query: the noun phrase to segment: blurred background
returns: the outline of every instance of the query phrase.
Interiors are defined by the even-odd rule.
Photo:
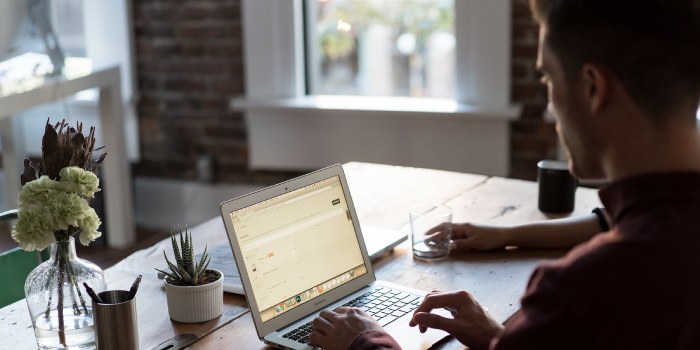
[[[553,121],[545,115],[547,95],[534,69],[538,32],[525,0],[263,0],[113,0],[0,0],[0,108],[4,97],[42,85],[48,78],[87,73],[100,68],[119,64],[128,160],[140,242],[179,224],[194,225],[218,215],[219,202],[335,162],[366,161],[409,166],[419,166],[535,180],[538,160],[560,157]],[[96,91],[86,90],[59,101],[35,106],[4,118],[12,120],[14,141],[21,143],[29,157],[39,157],[45,119],[79,121],[100,128]],[[0,202],[1,210],[12,207],[6,195]],[[0,172],[1,177],[18,175]]]

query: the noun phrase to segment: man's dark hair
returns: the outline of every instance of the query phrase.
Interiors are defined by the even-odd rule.
[[[645,112],[655,117],[660,117],[671,112],[696,110],[700,99],[700,0],[530,0],[530,5],[537,21],[547,29],[545,41],[561,62],[569,82],[584,63],[594,63],[603,65],[619,79],[633,99]]]

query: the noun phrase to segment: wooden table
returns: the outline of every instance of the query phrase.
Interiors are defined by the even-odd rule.
[[[408,207],[417,202],[444,203],[453,208],[455,222],[469,221],[492,224],[514,224],[548,218],[537,209],[537,186],[534,182],[432,170],[361,163],[349,163],[344,166],[357,212],[362,223],[387,228],[408,231]],[[505,319],[519,309],[519,300],[530,274],[539,260],[563,256],[564,250],[544,250],[518,249],[484,253],[478,252],[465,252],[451,255],[449,259],[437,262],[425,262],[413,260],[408,241],[375,263],[377,278],[426,290],[468,290],[498,319]],[[127,289],[136,274],[144,274],[144,280],[137,296],[137,304],[141,349],[151,349],[179,334],[192,333],[198,338],[190,347],[196,349],[257,349],[265,347],[258,339],[243,296],[225,294],[224,315],[218,319],[200,324],[181,324],[168,319],[164,290],[152,267],[162,266],[162,251],[170,242],[163,241],[150,248],[135,253],[106,271],[109,289]],[[34,347],[34,337],[24,299],[0,310],[0,334],[14,334],[4,338],[3,347],[21,349]],[[221,219],[217,217],[194,228],[195,244],[212,246],[228,242]],[[579,188],[576,194],[576,209],[571,215],[586,214],[600,204],[595,190]],[[453,340],[439,346],[443,348],[465,348]]]

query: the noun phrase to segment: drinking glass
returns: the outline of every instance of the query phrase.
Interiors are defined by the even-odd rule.
[[[451,230],[452,212],[451,208],[445,205],[435,204],[418,204],[410,207],[410,217],[412,248],[414,257],[422,259],[434,259],[443,258],[448,255],[451,236]]]

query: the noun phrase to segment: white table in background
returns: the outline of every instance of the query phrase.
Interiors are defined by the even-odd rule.
[[[2,140],[2,150],[3,168],[5,175],[5,185],[9,207],[13,208],[17,206],[16,199],[21,188],[19,175],[23,170],[23,162],[26,152],[19,123],[13,123],[12,115],[21,111],[70,96],[84,90],[95,88],[99,89],[99,110],[101,125],[100,133],[109,154],[103,163],[101,171],[104,181],[101,186],[104,191],[107,232],[107,244],[113,248],[126,248],[137,240],[134,226],[131,178],[127,156],[122,105],[119,66],[95,70],[88,74],[70,78],[62,77],[47,79],[38,86],[22,91],[0,91],[0,136]]]

